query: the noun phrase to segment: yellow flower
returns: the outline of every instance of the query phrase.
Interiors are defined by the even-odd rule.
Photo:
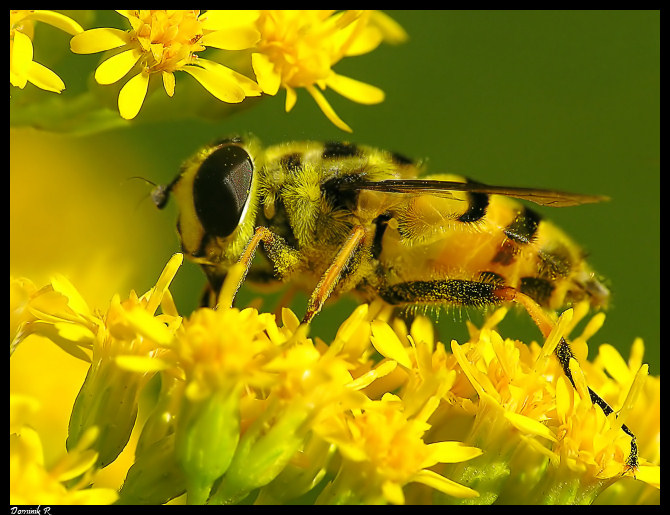
[[[33,318],[28,307],[30,301],[34,296],[37,289],[33,282],[26,278],[10,278],[10,343],[10,356],[16,345],[15,339],[20,330],[24,328],[26,323]]]
[[[25,278],[10,279],[10,319],[12,328],[10,332],[10,355],[19,344],[33,332],[47,337],[68,353],[84,361],[90,361],[90,354],[100,322],[92,313],[85,301],[67,279],[62,276],[54,276],[48,285],[38,290],[31,281]]]
[[[282,86],[286,91],[285,107],[287,112],[293,108],[297,99],[296,88],[305,88],[329,120],[342,130],[351,132],[351,128],[340,119],[321,92],[329,88],[352,101],[364,104],[374,104],[384,101],[384,92],[376,87],[336,73],[331,68],[344,57],[358,55],[372,51],[382,41],[397,43],[407,39],[404,30],[386,15],[377,11],[348,11],[335,13],[329,10],[263,10],[257,22],[260,38],[252,55],[252,63],[258,82],[264,93],[274,96]]]
[[[104,317],[99,318],[100,330],[96,333],[92,348],[91,366],[73,407],[69,427],[67,443],[69,447],[76,445],[90,427],[95,426],[102,428],[101,436],[95,447],[99,450],[99,465],[103,467],[115,460],[127,443],[136,420],[140,393],[149,380],[159,371],[169,367],[163,356],[169,351],[163,347],[170,342],[181,321],[168,291],[168,287],[182,262],[183,256],[177,253],[168,262],[153,288],[139,298],[133,290],[126,301],[121,301],[118,295],[114,296]],[[154,314],[160,305],[164,312],[159,315]],[[106,402],[100,402],[101,396]]]
[[[64,276],[56,275],[52,278],[50,284],[38,290],[30,280],[24,278],[10,279],[10,350],[14,350],[29,335],[35,333],[49,338],[70,354],[86,362],[106,360],[115,362],[129,370],[147,371],[164,368],[164,364],[157,358],[156,345],[171,339],[171,332],[165,326],[166,322],[174,331],[181,321],[166,289],[184,258],[177,253],[166,266],[155,287],[139,298],[133,290],[128,299],[122,302],[117,294],[113,299],[104,317],[90,308],[73,285]],[[164,300],[167,306],[167,312],[154,318],[154,313]]]
[[[263,367],[277,352],[270,336],[279,332],[272,317],[250,308],[241,311],[234,308],[211,309],[202,307],[185,320],[172,343],[176,367],[183,373],[184,388],[183,396],[175,414],[174,445],[175,461],[186,476],[185,486],[189,503],[203,504],[210,496],[212,484],[228,470],[234,458],[240,437],[240,400],[243,392],[255,385],[271,384]]]
[[[622,406],[617,423],[624,421],[636,436],[640,455],[644,458],[634,476],[638,481],[629,480],[616,482],[596,499],[600,503],[612,503],[623,502],[641,504],[654,503],[654,498],[660,496],[660,426],[661,410],[660,377],[652,376],[640,377],[643,365],[644,342],[638,337],[633,343],[628,360],[624,359],[615,348],[607,344],[601,345],[593,362],[585,362],[582,367],[594,389],[613,405]]]
[[[239,444],[232,462],[219,488],[210,499],[211,503],[227,503],[241,499],[250,492],[270,484],[307,445],[317,419],[328,419],[348,406],[361,404],[363,395],[347,389],[346,384],[352,379],[343,363],[336,359],[323,356],[314,347],[311,341],[301,337],[299,332],[293,342],[288,344],[279,355],[265,366],[266,371],[277,375],[274,387],[270,388],[266,398],[262,390],[254,391],[253,396],[247,396],[240,414],[244,425]],[[317,471],[324,466],[322,453],[303,454],[301,460],[305,466]],[[283,497],[290,499],[300,494],[294,487],[288,485]]]
[[[114,490],[106,488],[88,488],[91,482],[95,463],[97,459],[97,453],[89,448],[99,433],[96,428],[92,428],[78,446],[71,450],[56,463],[49,467],[45,466],[41,440],[37,432],[23,424],[25,412],[37,409],[36,401],[28,397],[14,396],[10,395],[10,504],[24,505],[35,504],[111,504],[119,497]]]
[[[452,340],[452,354],[436,339],[429,319],[417,317],[408,332],[405,323],[392,318],[382,301],[359,306],[341,326],[332,344],[306,337],[308,329],[287,307],[282,310],[281,325],[268,313],[228,307],[236,281],[232,274],[226,278],[224,301],[217,309],[201,308],[182,320],[167,289],[183,258],[175,254],[151,290],[121,301],[117,294],[104,314],[91,309],[62,276],[39,290],[28,280],[10,281],[10,335],[16,345],[30,333],[45,336],[92,364],[72,411],[67,456],[53,467],[44,467],[39,436],[23,422],[36,407],[30,399],[10,398],[10,498],[12,502],[111,502],[116,494],[95,488],[94,472],[116,459],[134,427],[140,432],[134,459],[119,494],[119,503],[165,503],[185,493],[188,503],[297,502],[376,504],[383,503],[528,503],[655,502],[660,488],[660,378],[648,378],[641,341],[636,341],[627,363],[610,346],[602,346],[595,362],[587,362],[587,341],[605,321],[598,313],[571,343],[583,367],[574,358],[570,364],[573,387],[553,351],[589,310],[584,304],[562,314],[542,346],[504,339],[496,330],[507,309],[496,310],[480,330],[470,325],[470,341],[460,345]],[[622,424],[637,432],[640,444],[639,467],[631,471],[627,458],[631,441]],[[590,396],[591,385],[620,410],[606,415]],[[137,418],[140,396],[150,412]]]
[[[226,391],[238,384],[254,384],[267,382],[266,374],[263,370],[263,365],[272,359],[275,349],[268,335],[279,330],[274,326],[274,321],[269,314],[260,315],[257,311],[250,308],[240,311],[236,309],[216,309],[203,308],[194,312],[182,325],[176,336],[173,346],[179,368],[184,371],[188,396],[194,399],[201,399],[218,390]]]
[[[258,40],[259,35],[253,24],[258,15],[253,11],[208,11],[201,13],[197,10],[123,10],[118,12],[130,22],[131,29],[127,31],[113,28],[98,28],[85,31],[71,40],[71,50],[76,53],[95,53],[116,48],[116,53],[100,64],[95,73],[95,80],[101,84],[113,84],[133,70],[133,75],[120,90],[118,104],[121,117],[131,119],[137,115],[144,101],[152,77],[160,77],[167,95],[172,97],[175,90],[174,72],[182,71],[192,76],[212,94],[221,101],[229,103],[239,103],[247,96],[260,95],[260,90],[254,82],[229,68],[218,63],[198,57],[197,53],[211,47],[232,50],[238,50],[250,47]]]
[[[60,93],[66,87],[58,75],[48,68],[33,60],[33,45],[32,38],[34,21],[38,21],[46,23],[73,35],[82,32],[82,27],[69,17],[53,11],[43,10],[10,10],[10,83],[14,86],[23,89],[27,81],[44,90]]]
[[[630,408],[637,400],[637,395],[647,374],[647,366],[641,367],[636,380],[638,384],[631,387],[632,397],[620,412],[606,416],[600,408],[591,402],[583,372],[578,367],[577,362],[573,361],[571,368],[577,386],[576,391],[564,377],[559,378],[556,387],[556,408],[560,425],[557,432],[559,438],[553,450],[556,462],[569,469],[566,473],[573,475],[586,473],[592,477],[600,479],[609,479],[626,472],[631,474],[635,471],[626,471],[626,460],[630,447],[630,438],[621,429],[621,425],[629,413]]]
[[[101,433],[93,445],[98,452],[98,466],[105,466],[115,460],[128,441],[137,413],[139,392],[156,371],[167,367],[161,357],[167,351],[160,346],[169,342],[182,319],[169,313],[177,313],[167,289],[183,258],[179,253],[171,259],[154,287],[140,298],[132,291],[128,300],[122,302],[117,294],[113,299],[105,316],[91,310],[75,288],[62,276],[54,277],[49,285],[35,292],[29,281],[12,281],[13,289],[22,284],[26,294],[12,296],[24,300],[13,303],[22,307],[13,311],[28,313],[18,325],[17,334],[12,343],[12,349],[30,334],[45,336],[76,357],[92,364],[75,402],[70,420],[67,444],[69,448],[75,448],[93,426],[101,428]],[[159,305],[163,305],[163,315],[153,316]],[[106,402],[101,403],[101,396]]]
[[[509,476],[507,486],[500,491],[500,480],[484,495],[505,502],[525,493],[527,502],[568,503],[591,503],[599,493],[624,475],[635,476],[627,463],[632,439],[620,427],[630,419],[630,411],[637,403],[646,373],[646,365],[639,368],[624,388],[621,411],[606,416],[601,408],[592,402],[584,373],[574,358],[570,365],[575,387],[571,385],[554,355],[553,350],[561,337],[565,337],[587,312],[585,305],[564,312],[542,348],[502,339],[490,324],[480,331],[471,331],[474,340],[461,346],[452,341],[452,350],[464,373],[478,394],[477,414],[469,441],[483,449],[498,448],[496,455],[486,460],[486,453],[478,465],[479,473],[461,468],[461,474],[479,478],[469,485],[481,491],[488,484],[487,471],[495,475]],[[587,356],[586,340],[601,326],[605,316],[599,313],[574,341],[577,353]],[[658,468],[642,459],[638,479],[656,485]],[[497,322],[501,318],[499,312],[492,317]]]
[[[402,505],[405,501],[402,487],[411,482],[421,483],[450,495],[465,498],[477,497],[477,492],[448,479],[427,468],[439,463],[451,463],[469,460],[481,454],[481,450],[455,442],[439,442],[426,444],[422,436],[431,427],[425,420],[433,411],[428,410],[418,417],[407,418],[402,407],[402,400],[388,393],[379,401],[371,401],[361,409],[352,410],[320,427],[319,431],[326,440],[335,444],[344,460],[336,477],[320,496],[321,503],[371,503],[388,502]]]

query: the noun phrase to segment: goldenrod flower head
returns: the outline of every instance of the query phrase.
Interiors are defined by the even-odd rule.
[[[248,308],[242,311],[234,308],[211,309],[202,307],[184,321],[171,344],[177,373],[181,373],[185,384],[181,401],[175,408],[175,421],[174,452],[176,464],[184,473],[189,503],[204,503],[210,495],[212,484],[228,470],[235,454],[240,436],[240,400],[244,389],[265,381],[263,366],[274,354],[274,345],[268,334],[278,334],[278,328],[268,329],[275,321],[268,315],[260,316],[255,309]]]
[[[102,315],[92,311],[74,287],[62,276],[53,277],[49,286],[35,291],[28,281],[13,281],[12,285],[23,285],[25,291],[22,311],[29,313],[19,325],[12,349],[30,334],[38,334],[49,338],[75,357],[92,363],[75,403],[69,425],[68,448],[75,448],[91,427],[100,427],[100,436],[94,444],[101,466],[106,465],[115,459],[125,446],[135,421],[139,392],[153,374],[166,366],[160,356],[167,351],[161,346],[169,342],[181,319],[166,313],[155,318],[155,310],[163,303],[167,312],[177,312],[165,292],[182,260],[182,255],[175,255],[167,265],[154,288],[140,298],[132,291],[128,300],[121,302],[118,295],[114,297],[106,314]],[[106,403],[98,402],[101,395],[105,395]]]
[[[110,488],[89,488],[97,459],[97,453],[89,448],[98,436],[98,428],[91,428],[80,442],[78,446],[71,450],[57,462],[49,467],[45,466],[41,439],[37,432],[23,423],[27,411],[34,411],[38,409],[38,403],[30,397],[10,395],[10,504],[23,505],[38,504],[111,504],[118,498],[117,492]],[[71,481],[80,478],[75,482]]]
[[[174,354],[179,367],[184,373],[187,386],[187,395],[198,399],[220,390],[226,391],[238,384],[261,384],[268,381],[262,367],[273,357],[275,347],[268,334],[277,334],[278,330],[272,317],[268,314],[260,315],[256,310],[249,308],[241,311],[237,309],[215,309],[203,308],[194,312],[189,318],[185,319],[173,343]]]
[[[306,327],[300,327],[297,317],[288,309],[283,310],[281,328],[272,315],[258,313],[253,307],[242,310],[221,306],[217,309],[201,308],[185,320],[174,341],[174,355],[186,381],[185,395],[180,412],[177,416],[176,445],[177,459],[190,479],[187,488],[189,500],[206,499],[215,480],[225,473],[225,477],[216,491],[211,493],[210,503],[229,503],[241,499],[251,491],[263,487],[275,479],[304,444],[316,419],[327,418],[351,405],[360,404],[362,396],[346,386],[353,381],[347,364],[335,356],[321,354],[306,336]]]
[[[132,69],[133,75],[120,90],[118,101],[119,110],[122,118],[131,119],[137,115],[144,101],[151,77],[160,77],[167,95],[173,96],[175,89],[174,71],[182,71],[191,75],[219,100],[229,103],[240,103],[246,96],[259,95],[261,91],[254,82],[240,74],[218,63],[197,57],[197,53],[209,47],[238,50],[252,46],[258,40],[258,33],[252,25],[258,15],[253,11],[207,11],[202,13],[198,10],[120,10],[119,13],[127,19],[132,28],[128,31],[112,28],[98,28],[85,31],[71,40],[71,50],[76,53],[93,53],[114,49],[116,53],[104,61],[95,72],[95,80],[101,84],[111,84],[123,79]]]
[[[87,304],[74,287],[64,276],[55,275],[48,286],[37,289],[31,281],[24,278],[10,279],[10,321],[11,325],[10,336],[10,355],[25,338],[34,333],[46,336],[70,354],[85,361],[90,361],[90,355],[101,321],[93,315]]]
[[[642,362],[643,343],[636,341],[627,364],[610,346],[602,346],[594,364],[586,361],[587,341],[605,320],[597,314],[571,343],[583,367],[571,361],[572,387],[553,351],[588,312],[581,304],[563,314],[542,346],[504,339],[495,329],[507,310],[497,310],[480,328],[470,327],[471,341],[451,344],[452,354],[435,337],[431,322],[419,316],[409,330],[378,302],[358,307],[341,326],[332,345],[307,336],[307,327],[286,307],[280,319],[252,308],[201,308],[182,320],[167,289],[183,258],[177,254],[169,262],[153,288],[141,296],[115,297],[104,315],[90,309],[71,284],[60,276],[40,290],[27,280],[10,281],[10,325],[16,329],[15,345],[31,334],[46,335],[74,355],[92,363],[73,409],[68,440],[68,465],[47,469],[40,463],[36,437],[21,423],[35,403],[11,401],[10,431],[27,436],[22,440],[10,436],[10,496],[22,491],[20,480],[42,493],[37,502],[82,493],[97,469],[113,461],[126,444],[136,421],[139,397],[153,376],[160,388],[141,429],[134,462],[119,493],[121,503],[164,503],[186,492],[189,503],[236,503],[248,498],[258,503],[291,502],[309,495],[319,503],[403,503],[408,502],[471,503],[588,503],[598,497],[616,502],[653,500],[648,484],[660,489],[660,380],[648,377]],[[637,416],[655,427],[640,429],[640,468],[629,470],[627,458],[631,440],[621,424],[633,427]],[[607,415],[590,398],[587,382],[621,410]],[[75,488],[64,489],[63,479],[82,475]],[[36,502],[18,494],[14,499]]]
[[[354,11],[336,12],[328,10],[262,10],[257,22],[260,38],[252,53],[252,64],[258,83],[265,94],[275,95],[281,87],[286,90],[286,112],[291,111],[297,99],[296,88],[305,88],[331,122],[341,129],[351,133],[351,128],[341,120],[320,91],[329,88],[352,101],[364,104],[375,104],[383,101],[384,93],[381,89],[334,72],[332,67],[344,57],[370,52],[382,41],[399,42],[407,38],[403,29],[383,13],[375,11]]]
[[[660,416],[661,411],[660,388],[660,377],[647,376],[642,383],[637,401],[631,404],[626,402],[635,382],[640,380],[638,376],[643,366],[644,342],[638,337],[633,343],[627,362],[612,345],[606,344],[599,346],[598,354],[592,363],[586,362],[582,367],[588,375],[589,379],[594,388],[604,396],[613,399],[614,404],[626,407],[628,421],[635,426],[635,431],[640,449],[640,454],[648,459],[650,463],[660,464]]]
[[[613,405],[622,406],[619,415],[632,430],[636,436],[640,456],[644,457],[637,471],[630,471],[638,481],[617,481],[598,497],[597,501],[604,504],[621,502],[642,504],[655,503],[654,497],[659,495],[660,485],[660,466],[661,413],[660,376],[645,376],[646,372],[642,360],[644,353],[644,342],[638,337],[633,343],[627,362],[612,345],[604,344],[599,347],[598,354],[593,362],[585,362],[582,367],[596,391],[603,392],[603,396],[612,400]],[[655,488],[645,488],[648,484]],[[618,426],[618,419],[614,424]]]
[[[51,11],[10,11],[10,83],[21,88],[29,81],[44,89],[60,92],[65,86],[54,73],[32,60],[32,23],[37,20],[54,25],[75,35],[70,42],[71,51],[81,54],[107,52],[93,74],[96,82],[102,85],[118,84],[118,109],[122,118],[129,120],[138,116],[146,97],[161,84],[169,98],[174,95],[176,86],[175,72],[185,72],[194,78],[217,99],[227,104],[239,104],[247,97],[276,94],[281,88],[286,91],[285,110],[290,112],[297,100],[297,90],[304,88],[314,99],[327,118],[339,128],[350,132],[351,128],[337,115],[322,91],[330,89],[350,100],[363,104],[376,104],[384,101],[384,92],[377,87],[337,73],[333,69],[341,59],[370,52],[383,42],[394,44],[407,40],[407,33],[386,14],[375,10],[117,10],[130,27],[126,30],[110,27],[101,27],[84,30],[69,18]],[[257,82],[219,62],[220,57],[231,66],[255,73]],[[74,109],[90,109],[93,102],[83,102]],[[208,52],[212,48],[227,52]]]
[[[463,497],[477,497],[475,491],[452,481],[428,469],[437,463],[458,462],[471,459],[482,453],[479,449],[464,446],[459,442],[440,442],[426,445],[423,434],[431,427],[423,418],[407,418],[402,409],[402,400],[390,394],[377,401],[371,401],[362,408],[348,412],[321,429],[324,438],[336,444],[344,460],[335,482],[322,494],[324,501],[377,503],[381,501],[402,504],[405,500],[402,487],[411,482],[419,482],[454,496]]]
[[[488,491],[489,496],[508,495],[515,489],[526,491],[530,502],[550,502],[590,502],[613,481],[624,475],[634,475],[627,462],[631,447],[631,437],[621,430],[629,409],[641,400],[634,400],[641,390],[646,372],[645,366],[637,372],[637,378],[626,386],[622,411],[606,416],[601,408],[592,403],[586,379],[576,360],[571,360],[571,370],[575,385],[574,389],[552,352],[561,337],[567,338],[568,333],[588,311],[581,304],[574,309],[566,311],[561,317],[542,348],[502,339],[491,326],[472,332],[473,340],[463,346],[452,341],[452,351],[464,373],[478,394],[477,414],[470,441],[484,449],[492,447],[501,449],[496,459],[510,477],[509,482],[516,485],[505,492]],[[574,341],[577,353],[586,355],[586,341],[602,324],[604,316],[598,313]],[[641,468],[645,469],[639,478],[653,485],[655,473],[644,460]],[[480,465],[481,476],[494,469],[484,454]],[[514,457],[524,452],[522,477]],[[548,470],[542,462],[548,459],[550,463]]]
[[[572,474],[586,474],[599,479],[608,479],[622,474],[622,472],[635,473],[626,471],[626,459],[630,449],[630,438],[621,429],[622,419],[627,414],[623,411],[606,416],[600,408],[591,402],[583,373],[574,360],[573,376],[578,383],[576,392],[564,377],[559,377],[556,390],[556,409],[560,425],[557,432],[558,439],[553,451],[555,455],[555,461],[567,466]],[[647,369],[642,369],[638,381],[643,381]]]
[[[96,445],[100,455],[100,465],[104,466],[114,460],[126,445],[135,422],[141,390],[155,373],[168,367],[163,357],[168,351],[165,347],[171,340],[181,321],[168,293],[168,287],[183,259],[182,254],[175,254],[167,264],[153,288],[139,298],[132,290],[128,299],[121,302],[118,295],[114,297],[105,316],[100,318],[98,331],[92,348],[92,364],[74,405],[69,425],[68,446],[74,446],[90,426],[101,427],[101,436]],[[163,306],[163,314],[156,317],[155,313],[159,306]],[[106,403],[99,403],[99,396],[104,393]]]
[[[279,362],[268,364],[270,370],[279,372],[276,385],[269,392],[268,398],[263,398],[262,392],[256,392],[253,398],[246,396],[240,411],[243,426],[238,448],[219,488],[210,499],[214,503],[226,503],[235,502],[254,490],[271,484],[297,457],[303,466],[317,472],[326,465],[323,446],[316,446],[314,455],[305,453],[305,448],[314,436],[314,428],[320,422],[327,426],[331,419],[348,407],[361,403],[364,396],[347,389],[344,382],[351,376],[326,359],[322,360],[310,343],[303,343],[296,346],[279,358]],[[292,484],[281,495],[290,499],[302,493]],[[270,486],[268,492],[274,487]]]
[[[90,309],[86,302],[65,276],[55,275],[48,285],[38,290],[30,280],[24,278],[10,279],[10,301],[11,351],[32,333],[46,336],[74,356],[87,362],[109,360],[118,361],[129,370],[140,366],[133,358],[155,358],[159,344],[166,343],[182,318],[168,313],[176,314],[176,309],[172,303],[167,289],[183,258],[179,253],[170,260],[155,286],[140,298],[132,290],[128,299],[122,302],[117,294],[112,300],[108,311],[103,315]],[[166,306],[165,313],[154,318],[155,310],[164,302]],[[162,368],[163,364],[159,363],[148,368]]]
[[[70,34],[74,35],[83,31],[82,27],[69,17],[53,11],[43,10],[10,10],[10,83],[14,86],[23,89],[27,81],[44,90],[60,93],[66,87],[58,75],[48,68],[33,60],[33,43],[32,39],[34,22],[39,21],[53,26]]]

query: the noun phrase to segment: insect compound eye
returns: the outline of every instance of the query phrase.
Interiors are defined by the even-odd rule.
[[[194,179],[193,186],[193,194],[196,213],[207,234],[223,237],[230,235],[236,228],[242,216],[249,193],[253,174],[253,164],[249,155],[244,149],[236,145],[225,145],[212,152],[201,165]]]

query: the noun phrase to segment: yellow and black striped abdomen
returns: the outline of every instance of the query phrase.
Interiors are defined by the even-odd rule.
[[[529,295],[544,307],[555,309],[588,297],[595,308],[606,304],[609,293],[585,262],[581,248],[554,224],[543,219],[537,212],[510,198],[498,195],[454,192],[452,199],[430,194],[417,196],[395,207],[389,215],[380,241],[378,258],[386,279],[386,292],[381,293],[388,301],[399,304],[410,303],[410,299],[422,298],[424,303],[448,303],[466,305],[484,305],[496,302],[494,292],[496,287],[509,286]]]

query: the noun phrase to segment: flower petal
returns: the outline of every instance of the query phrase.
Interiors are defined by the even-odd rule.
[[[417,316],[414,320],[411,325],[410,333],[417,344],[422,343],[427,343],[432,350],[434,347],[434,327],[430,319],[426,316]]]
[[[115,356],[115,361],[118,366],[126,370],[141,373],[148,373],[160,371],[167,369],[170,366],[165,361],[158,358],[148,356],[128,355]]]
[[[660,490],[660,467],[656,465],[641,465],[638,469],[635,474],[636,479],[637,479],[651,485]]]
[[[430,450],[430,461],[422,464],[423,467],[428,467],[438,463],[455,463],[467,461],[483,454],[482,450],[478,448],[469,446],[457,441],[444,441],[426,445]]]
[[[377,379],[378,379],[387,375],[397,368],[397,362],[393,360],[384,361],[377,367],[363,374],[347,384],[348,387],[355,390],[360,390],[368,386]]]
[[[96,70],[94,76],[96,81],[100,84],[104,85],[111,84],[118,81],[130,71],[142,55],[141,51],[135,49],[131,49],[112,56],[100,64]]]
[[[371,14],[370,23],[378,29],[382,34],[384,42],[391,44],[397,44],[404,43],[409,37],[404,28],[392,18],[382,11],[378,10],[374,10]]]
[[[84,299],[76,288],[66,277],[61,274],[55,274],[50,281],[54,291],[59,293],[66,297],[68,306],[76,313],[84,315],[90,315],[90,308]]]
[[[25,74],[19,75],[12,70],[10,64],[10,84],[13,86],[18,87],[23,90],[27,82],[27,78]]]
[[[572,387],[564,376],[560,376],[557,381],[556,388],[556,407],[558,418],[561,423],[565,423],[571,414],[574,404],[574,391]]]
[[[209,10],[199,17],[204,30],[226,30],[246,25],[251,25],[255,23],[260,14],[258,10]]]
[[[285,109],[286,112],[290,112],[296,103],[297,99],[297,94],[294,88],[290,87],[291,86],[286,86],[286,90]]]
[[[57,476],[58,480],[62,482],[68,481],[81,475],[94,466],[98,458],[98,453],[92,449],[88,449],[68,456],[69,460],[67,469],[61,471]]]
[[[152,288],[145,310],[150,314],[154,314],[161,302],[164,295],[168,290],[169,286],[173,280],[182,264],[184,258],[183,254],[178,252],[172,255],[170,259],[163,269],[158,279],[154,288]]]
[[[25,87],[28,72],[33,56],[33,49],[32,40],[25,34],[15,30],[12,43],[10,57],[10,78],[13,75],[12,85],[21,88]]]
[[[146,96],[149,80],[149,76],[143,73],[139,73],[128,81],[123,87],[119,93],[118,102],[119,112],[124,119],[133,119],[139,112]]]
[[[200,44],[216,48],[230,50],[240,50],[252,47],[260,38],[260,34],[254,27],[238,27],[225,30],[218,30],[204,35],[199,41]]]
[[[142,26],[143,22],[139,17],[139,10],[114,10],[119,14],[127,19],[132,29],[137,31]]]
[[[245,97],[244,90],[231,79],[223,74],[210,70],[195,66],[185,66],[180,69],[191,75],[213,95],[221,101],[229,103],[240,103]]]
[[[431,470],[421,470],[412,477],[412,481],[421,483],[449,495],[460,498],[470,498],[479,497],[478,492],[444,477]]]
[[[405,503],[405,499],[402,487],[398,483],[388,480],[383,482],[382,487],[382,491],[386,499],[391,503],[397,505],[402,505]]]
[[[240,86],[244,92],[245,96],[261,96],[262,90],[258,84],[251,79],[242,74],[235,71],[217,62],[200,58],[197,62],[200,67],[222,74]]]
[[[71,342],[82,343],[92,342],[96,335],[87,327],[83,325],[66,322],[54,323],[54,328],[60,337]]]
[[[569,363],[569,367],[574,383],[574,389],[578,392],[582,402],[592,404],[592,400],[589,391],[586,379],[584,373],[576,359],[570,357]]]
[[[274,65],[266,55],[259,53],[252,53],[252,65],[257,81],[263,92],[269,95],[275,95],[277,92],[281,84],[281,75],[274,70]]]
[[[478,370],[477,366],[468,359],[465,349],[468,348],[464,345],[460,345],[453,339],[451,345],[452,352],[456,358],[463,371],[480,398],[487,395],[492,396],[494,403],[500,404],[500,395],[499,393],[486,374]]]
[[[171,97],[174,95],[175,87],[175,78],[173,73],[169,72],[162,72],[163,85],[168,96]]]
[[[97,28],[88,30],[74,36],[70,41],[71,52],[83,54],[94,53],[103,51],[122,46],[130,41],[129,34],[125,31],[113,28]]]
[[[326,81],[327,86],[346,98],[355,102],[368,105],[380,103],[384,101],[385,95],[384,91],[374,86],[345,76],[333,73]]]
[[[314,99],[321,110],[332,123],[342,130],[348,132],[353,132],[351,128],[338,116],[322,94],[312,85],[308,85],[306,89]]]
[[[411,362],[407,353],[400,340],[393,330],[384,321],[376,320],[371,323],[372,335],[371,341],[376,350],[384,356],[394,360],[407,368],[411,368]]]
[[[608,344],[602,344],[598,349],[598,356],[602,361],[604,367],[608,374],[616,381],[621,384],[626,384],[632,381],[632,374],[627,364],[616,348]]]
[[[516,428],[524,434],[532,434],[546,438],[554,442],[558,441],[551,429],[537,420],[518,413],[506,412],[503,414],[507,420]]]
[[[637,404],[637,400],[643,389],[648,373],[649,366],[644,363],[637,372],[622,407],[619,412],[619,416],[617,418],[617,423],[624,424],[627,418],[630,417],[632,412]]]
[[[43,90],[59,93],[65,88],[65,84],[56,73],[44,66],[34,61],[30,63],[27,80]]]
[[[633,342],[629,356],[628,363],[631,370],[637,370],[642,364],[643,359],[644,355],[644,343],[641,338],[637,337]]]
[[[169,345],[173,338],[173,335],[168,327],[157,318],[156,318],[149,312],[141,308],[135,308],[130,311],[125,311],[125,316],[124,325],[132,330],[135,334],[140,335],[160,345]]]
[[[27,17],[30,19],[43,22],[48,24],[73,35],[83,32],[84,29],[75,21],[68,17],[58,12],[47,10],[36,10]]]

